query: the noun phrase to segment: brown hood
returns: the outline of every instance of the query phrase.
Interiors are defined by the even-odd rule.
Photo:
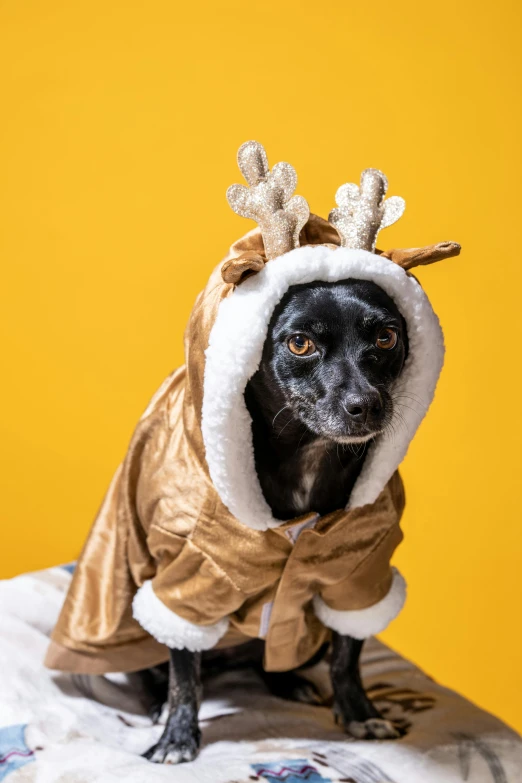
[[[222,281],[222,261],[195,303],[185,335],[186,365],[174,372],[157,392],[139,423],[122,466],[118,470],[80,558],[47,657],[48,667],[97,673],[138,669],[167,659],[167,646],[199,650],[258,637],[266,639],[266,668],[288,669],[305,662],[335,629],[359,637],[378,632],[400,611],[406,593],[403,579],[390,568],[390,557],[402,536],[399,523],[404,501],[397,467],[422,416],[412,413],[400,443],[381,438],[368,456],[347,508],[322,517],[312,513],[284,523],[274,519],[260,489],[254,465],[250,422],[243,395],[246,384],[258,365],[272,310],[290,285],[315,280],[338,280],[353,277],[375,280],[395,299],[407,322],[411,352],[404,372],[413,390],[429,405],[442,361],[442,338],[436,317],[418,283],[390,260],[366,251],[339,248],[336,232],[327,222],[312,215],[301,234],[301,247],[267,263],[261,271],[236,285]],[[264,246],[258,229],[236,242],[225,261],[250,251],[261,254]],[[236,339],[248,332],[249,341]]]

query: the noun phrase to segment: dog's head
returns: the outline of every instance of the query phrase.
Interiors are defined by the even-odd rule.
[[[362,443],[383,431],[391,423],[394,410],[392,386],[401,373],[408,350],[408,343],[405,322],[391,298],[375,283],[357,280],[347,280],[335,283],[319,282],[291,287],[275,309],[270,323],[259,370],[252,380],[258,401],[273,411],[275,405],[286,408],[285,420],[304,425],[310,434],[340,443]]]

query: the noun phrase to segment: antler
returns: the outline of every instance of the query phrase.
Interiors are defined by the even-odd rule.
[[[267,259],[271,259],[299,246],[299,234],[309,218],[309,206],[302,196],[292,196],[296,188],[297,178],[295,171],[290,164],[281,162],[269,170],[266,153],[262,145],[254,141],[248,141],[241,146],[238,152],[238,165],[250,187],[238,184],[232,185],[227,192],[227,199],[232,209],[239,215],[255,220],[260,226]]]
[[[405,202],[401,197],[395,196],[384,200],[388,185],[386,176],[378,169],[367,169],[362,172],[360,187],[350,182],[339,187],[335,198],[338,208],[333,209],[329,216],[329,221],[337,230],[341,238],[342,247],[365,249],[374,252],[378,231],[395,223],[403,214],[405,207]]]

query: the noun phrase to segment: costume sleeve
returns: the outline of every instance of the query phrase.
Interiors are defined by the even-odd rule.
[[[237,610],[245,600],[244,596],[227,575],[211,558],[194,545],[190,539],[153,527],[149,534],[149,545],[157,560],[157,573],[151,580],[145,581],[136,594],[133,603],[133,615],[143,628],[161,643],[176,649],[187,649],[194,652],[213,648],[226,633],[229,625],[228,616]]]
[[[315,613],[324,625],[340,634],[362,639],[383,631],[402,609],[406,598],[406,583],[397,569],[390,566],[390,560],[395,549],[403,537],[399,525],[395,525],[346,578],[334,584],[324,586],[313,601]]]

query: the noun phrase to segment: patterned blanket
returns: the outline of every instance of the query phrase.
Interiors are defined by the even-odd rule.
[[[46,645],[70,579],[70,568],[64,566],[0,582],[0,780],[9,783],[153,783],[160,780],[181,783],[303,783],[463,783],[520,783],[522,779],[522,739],[499,720],[428,678],[422,671],[374,639],[365,646],[363,677],[379,707],[388,717],[406,719],[410,725],[408,735],[400,741],[356,741],[345,737],[334,723],[330,709],[282,701],[269,694],[255,672],[221,673],[209,681],[200,715],[203,728],[202,751],[196,761],[175,767],[150,764],[139,755],[157,740],[163,726],[151,724],[135,676],[90,677],[48,672],[41,665]],[[321,664],[309,675],[326,694],[327,673]]]

